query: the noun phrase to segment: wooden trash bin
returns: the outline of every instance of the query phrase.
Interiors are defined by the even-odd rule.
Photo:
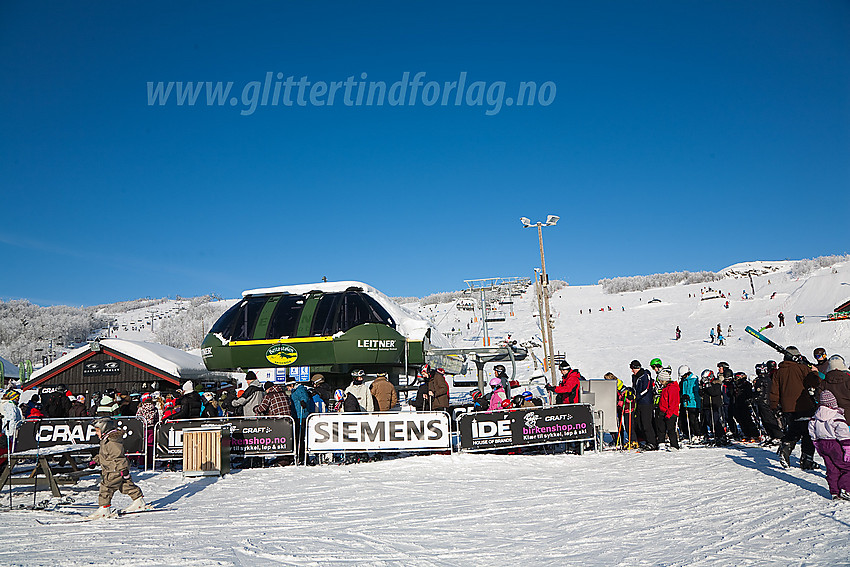
[[[183,476],[219,476],[230,472],[230,430],[224,427],[183,428]]]

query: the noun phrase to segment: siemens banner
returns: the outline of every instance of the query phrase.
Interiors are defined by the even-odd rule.
[[[385,412],[383,413],[346,413],[312,414],[307,418],[307,451],[312,452],[335,451],[387,451],[446,450],[451,448],[451,438],[449,416],[443,412]]]

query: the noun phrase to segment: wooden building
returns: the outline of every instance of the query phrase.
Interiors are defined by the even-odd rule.
[[[205,390],[217,390],[233,381],[228,373],[207,371],[200,357],[165,345],[119,339],[103,339],[74,350],[33,373],[29,381],[21,385],[23,390],[48,389],[52,386],[64,385],[75,395],[89,395],[111,388],[124,393],[178,390],[187,379],[203,386]]]

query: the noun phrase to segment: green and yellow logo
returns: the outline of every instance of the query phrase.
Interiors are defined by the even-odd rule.
[[[269,348],[266,353],[266,359],[274,365],[283,366],[289,365],[295,362],[298,356],[296,349],[290,345],[286,344],[276,344]]]

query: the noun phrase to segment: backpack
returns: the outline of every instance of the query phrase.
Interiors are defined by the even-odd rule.
[[[343,401],[343,412],[359,412],[363,411],[358,400],[354,394],[349,391]]]

